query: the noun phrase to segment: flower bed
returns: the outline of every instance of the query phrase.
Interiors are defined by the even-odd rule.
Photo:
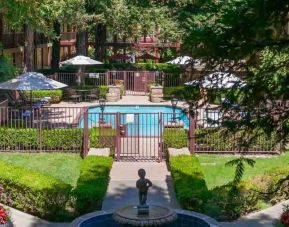
[[[289,227],[289,205],[285,205],[283,208],[283,214],[282,212],[280,220],[282,224],[286,227]]]
[[[8,224],[10,220],[7,210],[2,206],[0,204],[0,226],[3,225],[4,225],[4,226]]]

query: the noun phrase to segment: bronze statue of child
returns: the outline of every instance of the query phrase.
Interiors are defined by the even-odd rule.
[[[138,170],[138,174],[140,178],[140,179],[137,180],[136,185],[136,186],[139,190],[139,202],[140,206],[145,206],[146,204],[148,188],[152,186],[152,182],[148,179],[145,178],[146,173],[144,169],[140,169]]]

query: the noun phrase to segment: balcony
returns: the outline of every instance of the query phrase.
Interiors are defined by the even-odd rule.
[[[62,32],[60,38],[60,42],[61,46],[70,46],[75,45],[76,39],[76,32]]]
[[[15,48],[20,46],[24,46],[24,33],[4,33],[2,37],[2,43],[5,49],[11,48]]]

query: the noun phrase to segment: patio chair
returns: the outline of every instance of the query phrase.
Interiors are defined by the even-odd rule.
[[[89,100],[91,102],[93,100],[98,100],[99,98],[100,92],[99,88],[95,88],[93,89],[92,89],[90,93],[86,95],[85,96],[85,100]]]
[[[81,102],[81,100],[82,96],[78,94],[77,93],[74,89],[68,89],[67,91],[67,95],[69,100],[70,102],[70,100],[74,102]]]

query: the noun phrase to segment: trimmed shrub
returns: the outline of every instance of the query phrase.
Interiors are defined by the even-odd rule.
[[[175,188],[176,196],[178,200],[184,209],[192,210],[197,211],[202,211],[205,204],[210,197],[210,194],[207,187],[205,182],[204,177],[201,166],[198,159],[194,156],[178,156],[174,157],[170,157],[169,162],[171,172]]]
[[[254,185],[248,181],[244,181],[236,185],[231,183],[215,188],[211,190],[211,197],[206,203],[203,209],[204,213],[217,219],[222,221],[234,220],[243,215],[254,210],[258,209],[258,202],[260,198],[259,193],[254,189]]]
[[[112,164],[112,158],[108,157],[103,157],[89,156],[82,161],[81,166],[79,179],[78,179],[76,188],[74,189],[73,194],[75,198],[75,202],[74,206],[77,213],[82,214],[96,210],[101,208],[102,199],[105,195],[109,179],[109,174]]]
[[[233,151],[237,150],[238,144],[238,138],[242,137],[241,131],[234,134],[229,130],[225,128],[204,128],[202,129],[196,129],[195,133],[196,139],[197,149],[204,151]],[[268,150],[271,151],[275,150],[275,146],[278,145],[274,135],[270,137],[264,133],[260,133],[257,137],[252,140],[249,145],[248,150],[257,151],[264,151]]]
[[[51,220],[58,220],[60,216],[63,216],[63,212],[65,212],[67,201],[68,203],[71,189],[71,186],[50,176],[45,175],[23,168],[14,166],[10,164],[0,161],[0,188],[1,192],[0,197],[0,201],[5,204],[16,208],[39,217]]]
[[[42,146],[48,150],[52,149],[71,150],[80,150],[82,149],[83,139],[83,129],[77,128],[73,128],[69,129],[46,129],[42,131]]]
[[[236,151],[238,145],[237,142],[238,137],[240,137],[240,133],[233,133],[227,129],[223,128],[200,128],[195,130],[195,138],[197,150],[202,151],[216,151],[214,152],[223,151]],[[179,129],[174,128],[170,129],[164,129],[164,145],[165,149],[170,147],[175,148],[180,148],[188,146],[188,131],[184,129]],[[268,150],[273,152],[277,143],[274,136],[269,137],[263,133],[256,138],[251,141],[253,143],[249,145],[249,150],[256,151],[264,151]]]
[[[182,99],[185,97],[183,95],[185,88],[184,86],[178,86],[176,87],[164,87],[163,91],[164,93],[164,98],[165,100],[169,100],[175,97],[175,98]]]
[[[187,147],[188,145],[188,131],[184,129],[175,129],[166,128],[164,131],[163,135],[164,137],[164,146],[165,150],[166,150],[171,147],[172,148],[180,148]]]
[[[61,102],[63,95],[63,91],[61,90],[33,90],[32,93],[32,98],[35,99],[40,99],[46,97],[51,97],[51,103],[57,103]],[[25,92],[26,95],[30,97],[30,92]]]
[[[109,147],[112,151],[115,147],[116,139],[116,133],[114,129],[105,128],[101,129],[101,137],[99,134],[99,128],[91,128],[89,132],[89,138],[90,144],[89,142],[89,147],[98,148],[102,148]]]
[[[83,136],[83,129],[74,128],[72,129],[42,129],[42,149],[53,150],[57,149],[66,150],[79,150],[82,148]],[[30,128],[0,128],[0,149],[4,150],[15,149],[13,150],[38,149],[39,147],[39,130]]]

